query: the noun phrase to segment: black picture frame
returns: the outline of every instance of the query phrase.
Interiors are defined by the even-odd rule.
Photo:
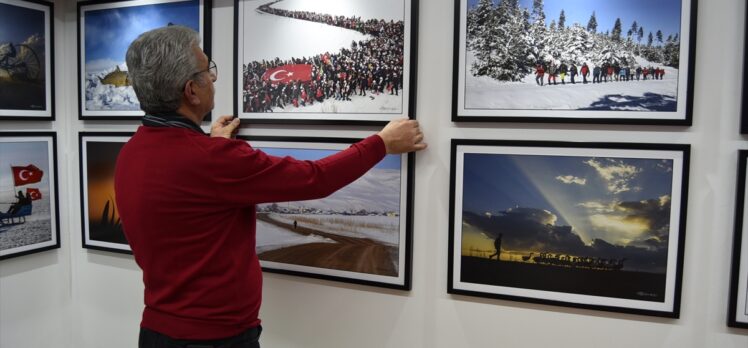
[[[390,155],[355,182],[323,199],[298,202],[288,202],[261,204],[257,205],[257,250],[263,271],[313,278],[403,290],[410,290],[411,286],[414,173],[414,154]],[[360,139],[344,138],[255,136],[240,136],[254,148],[275,156],[289,155],[298,159],[314,160],[346,148]],[[345,254],[361,258],[368,257],[379,260],[366,263],[377,266],[361,268],[355,260],[347,260],[334,252],[350,248],[366,248],[370,247],[385,253],[354,252]],[[291,260],[292,256],[300,254],[296,250],[313,247],[323,243],[325,251],[318,257],[310,257],[306,260]],[[359,207],[366,203],[376,203],[364,213]],[[310,232],[304,241],[298,241],[298,235]],[[377,183],[376,190],[367,189],[368,183]],[[350,241],[363,242],[367,245],[352,245]],[[332,264],[323,263],[326,259],[334,260]],[[369,229],[360,227],[365,223],[369,225]],[[373,195],[379,195],[375,201]]]
[[[11,183],[12,187],[9,191],[7,186],[3,188],[2,210],[0,214],[0,260],[60,248],[59,198],[58,191],[57,156],[56,132],[0,132],[0,155],[8,167],[3,168],[3,172],[10,170],[0,177],[6,183]],[[24,192],[28,201],[22,204],[16,191]]]
[[[738,155],[738,165],[737,178],[735,220],[731,266],[730,289],[727,324],[731,327],[748,329],[748,244],[748,235],[746,222],[746,187],[748,159],[748,150],[739,150]]]
[[[487,29],[482,31],[476,11],[468,13],[468,3],[475,4],[477,10],[486,0],[455,0],[455,16],[452,115],[452,122],[578,123],[688,126],[692,124],[697,13],[697,0],[682,0],[679,9],[664,9],[657,5],[658,21],[636,24],[641,31],[633,32],[635,18],[624,18],[617,36],[613,29],[610,36],[601,32],[615,28],[614,17],[594,17],[595,34],[588,28],[596,9],[574,9],[569,2],[546,1],[545,10],[540,11],[520,5],[517,10],[506,10],[509,25],[489,27],[502,29],[498,34]],[[589,78],[593,80],[594,66],[605,63],[613,67],[612,83],[570,84],[570,77],[566,77],[564,84],[537,86],[538,64],[544,67],[543,80],[550,75],[545,70],[560,70],[565,66],[568,73],[575,64],[579,72],[588,62]],[[640,5],[624,0],[609,1],[600,0],[598,15],[654,6],[649,2]],[[657,81],[637,80],[636,67],[652,68],[658,77]],[[499,54],[492,50],[490,37],[511,46],[517,51]],[[651,47],[647,45],[649,35],[643,35],[651,28],[650,35],[663,30],[672,43],[655,39]],[[510,40],[504,37],[512,30],[520,30],[533,40]],[[660,14],[668,14],[671,18],[667,22],[679,21],[679,25],[665,23]],[[560,22],[563,15],[565,24],[563,31],[557,30],[556,19]],[[627,74],[625,69],[614,69],[614,64],[630,68],[631,74]],[[618,82],[620,70],[624,73],[624,82]],[[483,16],[481,22],[492,21],[491,16]],[[467,18],[471,19],[471,32],[467,30]],[[542,17],[546,25],[536,25]],[[473,37],[468,48],[468,33]],[[528,20],[523,23],[524,10]],[[627,30],[632,30],[632,36],[627,36]],[[498,13],[496,4],[492,13]],[[517,54],[518,59],[509,59]],[[560,79],[554,78],[554,84]]]
[[[133,254],[124,234],[115,201],[114,184],[114,172],[117,156],[122,147],[135,134],[132,132],[78,132],[79,158],[80,195],[82,244],[83,248],[127,254]]]
[[[185,21],[193,20],[198,27],[197,31],[201,34],[201,46],[206,55],[211,56],[212,24],[212,0],[92,0],[77,3],[78,21],[77,25],[78,79],[78,120],[138,120],[145,114],[141,110],[133,89],[126,80],[125,52],[130,42],[145,31],[170,24],[181,24],[192,26]],[[91,22],[98,26],[97,30],[106,32],[95,35],[96,40],[111,40],[106,43],[91,43],[90,61],[87,54],[86,25]],[[159,10],[174,17],[165,23],[153,23],[146,9]],[[128,31],[131,20],[129,16],[135,16],[149,23],[149,28]],[[115,23],[111,14],[117,14],[120,22]],[[113,39],[118,45],[110,45]],[[173,7],[182,5],[186,8]]]
[[[748,80],[744,79],[742,81],[742,96],[741,109],[740,134],[748,134],[748,101],[746,100],[748,97]],[[748,68],[748,8],[747,6],[745,15],[746,21],[744,25],[744,31],[746,35],[744,38],[744,47],[743,51],[744,55],[743,60],[743,65],[744,69]]]
[[[315,21],[298,19],[295,24],[284,19],[274,22],[264,23],[268,15],[287,16],[283,7],[283,0],[234,0],[234,114],[244,121],[253,123],[276,124],[376,125],[383,125],[392,119],[405,118],[416,119],[416,91],[418,32],[418,0],[387,0],[397,5],[358,0],[346,3],[347,9],[334,8],[330,15],[353,17],[360,23],[392,9],[402,9],[401,13],[385,18],[395,21],[394,16],[402,22],[402,48],[401,55],[395,65],[403,70],[395,75],[402,86],[398,97],[398,89],[385,88],[381,94],[366,90],[363,97],[355,87],[362,84],[353,82],[356,62],[342,65],[353,91],[346,99],[337,100],[334,86],[328,90],[320,88],[323,93],[317,97],[315,76],[322,77],[327,75],[317,74],[318,66],[333,66],[332,61],[346,57],[353,61],[354,49],[350,42],[373,47],[378,43],[376,36],[363,33],[369,29],[365,27],[348,30],[342,35],[340,27],[325,41],[317,40],[322,47],[308,47],[321,30],[332,30]],[[293,73],[311,81],[302,83],[306,90],[311,90],[305,102],[298,102],[301,97],[293,98],[296,93],[288,92],[283,102],[275,102],[283,86],[289,91],[293,88]],[[244,65],[256,64],[256,70],[250,79],[256,80],[258,86],[245,93]],[[267,88],[261,84],[271,81],[280,81],[267,109],[262,105],[260,93],[273,87],[271,82]],[[292,53],[284,36],[294,36],[294,41],[304,42],[303,48],[296,48]],[[245,57],[245,46],[253,45],[253,57]],[[330,82],[344,80],[336,69]],[[373,80],[385,69],[373,69]],[[387,28],[398,28],[398,22],[386,23]],[[351,7],[363,13],[348,13]],[[297,31],[280,30],[284,27],[292,28]],[[253,20],[245,20],[244,16],[254,16]],[[315,8],[299,9],[314,12]],[[255,24],[258,28],[244,28]],[[382,72],[382,81],[388,81]],[[339,27],[346,24],[329,24]],[[263,111],[271,108],[272,113]],[[316,3],[308,0],[305,4]],[[265,41],[258,43],[249,40]],[[271,39],[279,44],[273,45]]]
[[[451,144],[450,207],[448,293],[453,294],[672,318],[679,318],[685,232],[690,146],[681,144],[579,143],[571,142],[474,140],[453,139]]]
[[[39,121],[55,121],[54,44],[54,17],[53,4],[45,1],[29,0],[0,0],[0,7],[6,7],[0,12],[10,17],[0,21],[0,31],[12,34],[13,30],[26,31],[15,35],[28,36],[8,43],[13,45],[16,54],[0,60],[0,88],[4,91],[0,98],[0,120]],[[7,42],[0,42],[0,48],[7,45]],[[11,52],[7,51],[2,57]]]

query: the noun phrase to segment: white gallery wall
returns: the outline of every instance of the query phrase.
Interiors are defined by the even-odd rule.
[[[736,0],[700,0],[698,14],[693,127],[484,123],[456,124],[451,121],[454,0],[421,0],[418,33],[417,113],[430,147],[417,155],[415,186],[412,291],[402,291],[265,273],[261,314],[264,330],[261,341],[263,347],[550,347],[670,347],[675,348],[748,347],[748,330],[729,329],[726,325],[738,149],[748,149],[748,137],[738,135],[741,97],[745,2]],[[680,319],[668,319],[447,294],[450,143],[451,138],[575,141],[677,143],[692,144],[685,255]],[[0,122],[1,131],[55,130],[58,134],[61,249],[0,261],[0,348],[61,347],[135,347],[143,299],[140,272],[132,256],[82,249],[78,140],[79,131],[135,131],[136,121],[78,121],[77,99],[76,1],[55,1],[55,52],[56,122]],[[232,114],[233,0],[215,0],[213,14],[213,57],[219,68],[215,115]],[[240,134],[351,137],[362,137],[376,131],[377,127],[246,125]]]

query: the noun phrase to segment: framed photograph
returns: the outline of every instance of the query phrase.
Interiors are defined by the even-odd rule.
[[[118,210],[115,203],[114,174],[116,160],[121,149],[134,133],[118,132],[80,132],[79,137],[81,192],[81,208],[83,247],[86,248],[132,254],[130,247],[123,232]]]
[[[361,178],[323,199],[292,202],[257,204],[257,235],[256,248],[263,270],[273,272],[398,289],[409,290],[411,282],[412,203],[414,155],[388,155]],[[357,139],[273,137],[244,137],[253,147],[273,156],[289,156],[302,160],[317,160],[349,147]]]
[[[688,184],[689,145],[468,140],[454,139],[451,148],[451,190],[448,293],[674,318],[679,316]]]
[[[528,0],[455,0],[455,22],[453,88],[453,121],[494,122],[533,122],[692,125],[692,114],[697,0],[670,0],[653,2],[644,0],[595,0],[582,3],[559,0],[532,1]]]
[[[4,259],[59,248],[60,243],[57,175],[56,136],[55,132],[0,132],[0,259]]]
[[[748,219],[748,212],[746,209],[746,182],[747,178],[746,175],[748,163],[748,150],[740,150],[738,158],[737,196],[736,201],[735,222],[734,239],[732,257],[731,275],[730,298],[728,313],[728,326],[742,328],[748,328],[748,231],[748,227],[745,223]]]
[[[51,2],[44,1],[0,0],[0,91],[0,120],[40,120],[49,121],[54,120],[54,104],[53,7]]]
[[[127,50],[131,42],[144,32],[169,25],[180,25],[192,28],[200,33],[202,50],[210,57],[211,37],[211,0],[136,0],[130,1],[111,0],[107,1],[87,1],[78,3],[78,42],[79,120],[119,120],[138,119],[143,116],[138,100],[129,80],[125,59]]]
[[[406,117],[415,118],[415,103],[418,0],[351,0],[342,2],[333,0],[235,0],[235,28],[234,113],[241,118],[257,123],[333,124],[383,124],[393,119]]]

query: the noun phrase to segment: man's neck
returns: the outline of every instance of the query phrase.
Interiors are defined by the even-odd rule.
[[[185,105],[181,105],[176,111],[178,114],[191,121],[197,125],[197,126],[201,126],[204,116],[204,115],[200,116],[193,110],[184,106]]]

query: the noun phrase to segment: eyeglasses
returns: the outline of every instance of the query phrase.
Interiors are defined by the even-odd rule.
[[[192,75],[195,76],[205,72],[209,72],[217,81],[218,73],[218,71],[216,63],[211,60],[209,63],[209,65],[208,69],[202,70],[195,73]]]

